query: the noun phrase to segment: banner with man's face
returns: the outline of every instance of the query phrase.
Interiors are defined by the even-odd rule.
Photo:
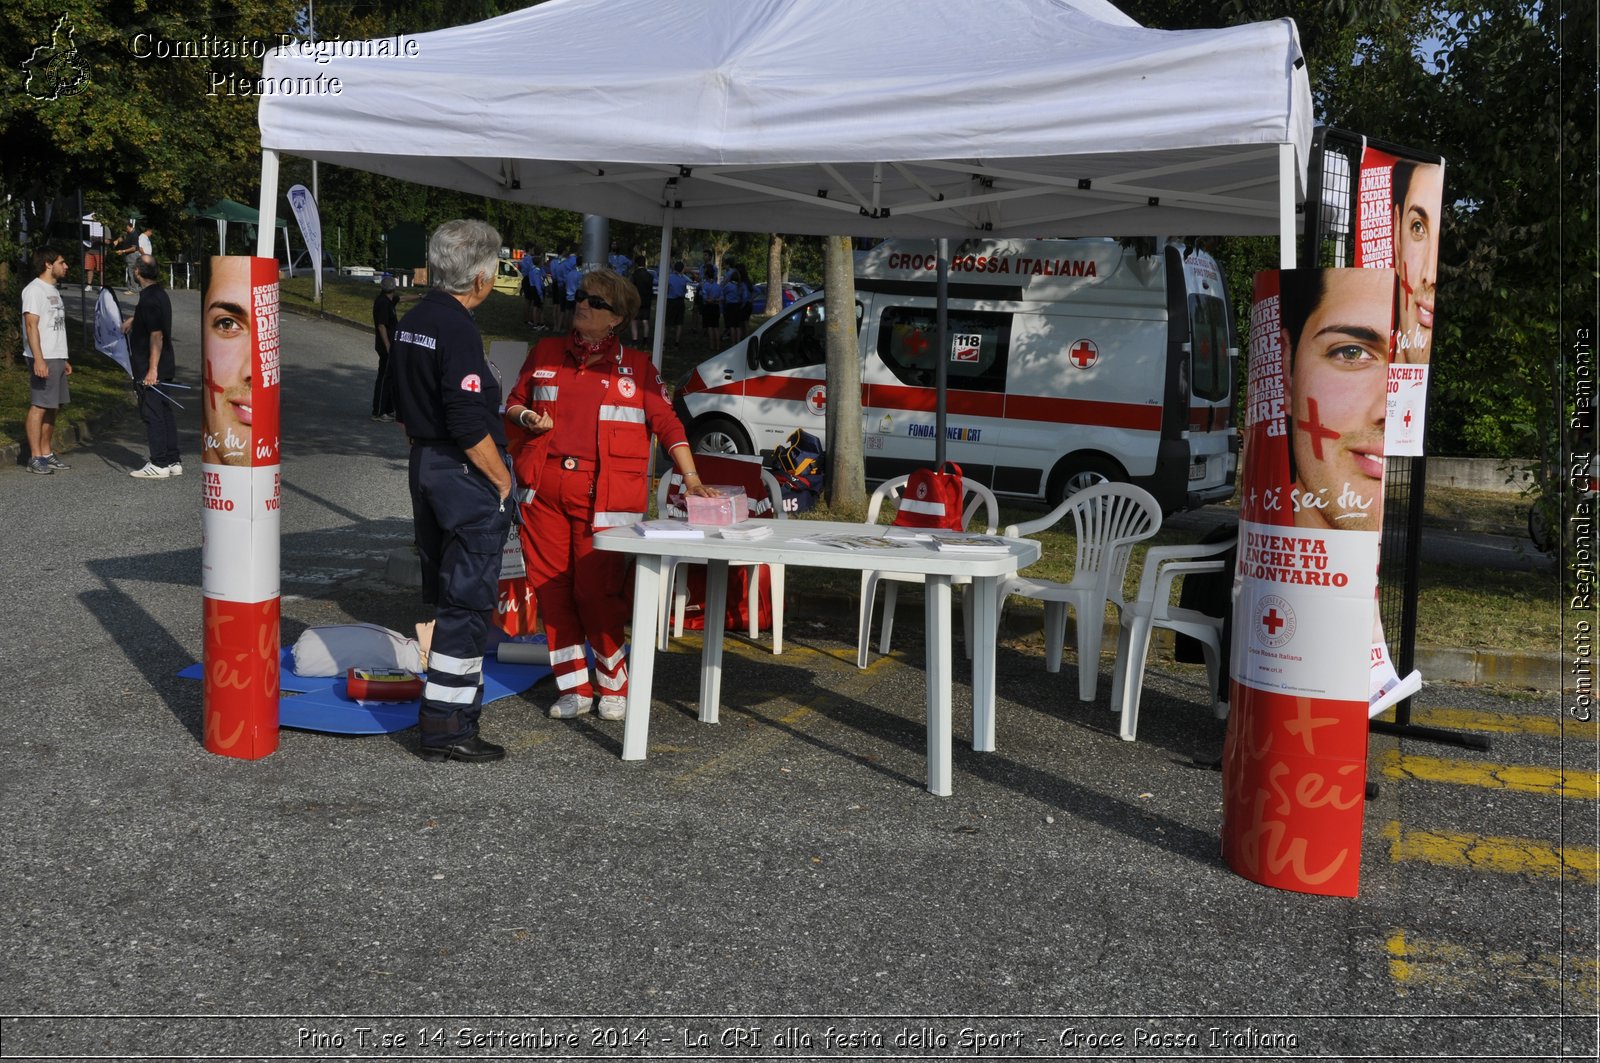
[[[1377,618],[1375,598],[1382,516],[1386,407],[1394,294],[1393,274],[1376,269],[1274,270],[1258,275],[1251,320],[1238,566],[1236,572],[1229,725],[1224,760],[1224,853],[1233,869],[1258,882],[1304,892],[1352,896],[1358,891],[1365,778],[1369,661]]]
[[[205,629],[205,746],[214,753],[251,759],[265,756],[277,747],[279,634],[279,506],[281,495],[279,444],[280,353],[278,267],[274,259],[219,255],[210,260],[209,281],[202,297],[203,398],[202,403],[202,577]]]

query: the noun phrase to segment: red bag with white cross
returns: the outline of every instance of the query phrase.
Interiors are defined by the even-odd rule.
[[[939,469],[918,469],[911,473],[899,501],[899,508],[892,525],[900,527],[962,531],[964,522],[962,508],[964,492],[962,471],[956,463],[946,461]]]

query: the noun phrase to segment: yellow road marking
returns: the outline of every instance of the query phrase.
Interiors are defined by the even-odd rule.
[[[743,634],[730,632],[724,641],[724,655],[733,654],[746,659],[769,660],[779,663],[810,659],[820,659],[839,664],[846,664],[854,670],[856,657],[854,648],[826,649],[785,640],[783,655],[772,655],[770,641],[762,642],[751,641]],[[703,635],[699,632],[687,632],[682,636],[675,637],[673,642],[680,651],[699,654],[703,647]],[[870,662],[864,673],[873,673],[896,659],[880,656]]]
[[[1528,839],[1486,836],[1443,831],[1406,830],[1397,822],[1391,822],[1384,828],[1383,837],[1390,842],[1390,859],[1394,862],[1411,861],[1469,870],[1547,877],[1571,878],[1592,885],[1600,881],[1600,851],[1576,847],[1558,848],[1543,842]]]
[[[1402,996],[1412,989],[1430,988],[1456,992],[1485,987],[1502,987],[1512,982],[1530,982],[1557,993],[1564,987],[1590,1010],[1600,1003],[1600,963],[1592,957],[1568,956],[1552,953],[1491,952],[1484,956],[1453,942],[1411,937],[1403,928],[1392,932],[1386,942],[1389,973]]]
[[[1523,765],[1513,765],[1402,754],[1391,748],[1380,755],[1378,762],[1382,774],[1389,778],[1417,780],[1548,795],[1581,800],[1600,800],[1600,774],[1590,772]]]
[[[1580,721],[1567,717],[1495,712],[1447,707],[1415,708],[1410,721],[1415,724],[1450,729],[1497,733],[1517,733],[1548,737],[1562,737],[1590,741],[1600,738],[1600,720]]]
[[[775,728],[768,728],[764,734],[757,735],[733,749],[713,757],[675,777],[674,782],[684,783],[703,775],[710,774],[729,764],[746,759],[786,737],[783,732]],[[773,721],[779,725],[790,728],[833,699],[824,693]]]

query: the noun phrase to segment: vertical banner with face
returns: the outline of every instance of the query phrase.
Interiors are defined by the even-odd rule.
[[[1394,275],[1373,269],[1271,271],[1257,275],[1251,323],[1238,567],[1236,571],[1230,712],[1224,758],[1224,854],[1233,870],[1259,883],[1302,892],[1353,897],[1358,892],[1367,751],[1368,659],[1377,617],[1375,597],[1380,541],[1385,418]]]
[[[1369,146],[1363,152],[1360,174],[1354,265],[1360,268],[1393,270],[1398,283],[1390,375],[1387,439],[1389,456],[1421,456],[1435,315],[1444,173],[1443,163],[1424,163],[1398,157]]]
[[[274,259],[219,255],[210,259],[210,279],[202,298],[203,408],[202,466],[203,510],[204,709],[205,747],[215,753],[247,759],[262,758],[277,748],[279,687],[279,385],[280,363],[278,266]]]

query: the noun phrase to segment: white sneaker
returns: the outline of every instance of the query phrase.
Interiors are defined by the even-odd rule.
[[[624,719],[626,710],[626,695],[604,695],[599,700],[597,711],[600,718],[604,720],[615,721]]]
[[[589,698],[575,693],[568,693],[559,697],[549,710],[549,718],[562,719],[570,719],[591,711],[591,702]]]
[[[168,467],[160,466],[147,462],[144,466],[130,472],[130,476],[137,478],[153,479],[170,477],[171,473]]]
[[[182,476],[184,471],[181,462],[175,462],[166,467],[169,476]]]

